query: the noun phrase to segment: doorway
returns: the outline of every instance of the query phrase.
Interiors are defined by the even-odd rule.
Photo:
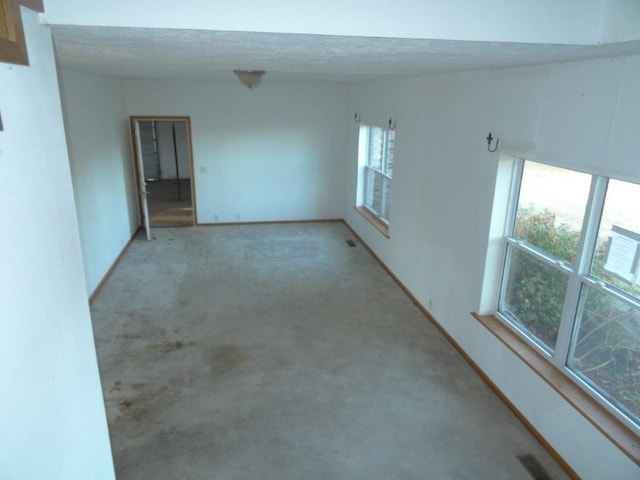
[[[190,121],[190,117],[154,117],[132,116],[131,121],[134,157],[137,180],[140,218],[147,231],[147,237],[150,238],[150,228],[192,226],[196,224],[195,194],[193,180],[193,166]]]

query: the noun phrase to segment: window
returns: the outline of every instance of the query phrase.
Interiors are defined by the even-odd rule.
[[[390,216],[390,192],[393,170],[395,135],[395,131],[374,126],[362,125],[360,132],[360,150],[359,155],[364,168],[361,175],[362,192],[359,203],[366,212],[374,217],[374,220],[382,224],[383,229],[388,228]]]
[[[497,315],[510,324],[572,379],[634,429],[640,429],[640,185],[520,160],[515,170],[507,229],[505,261]]]

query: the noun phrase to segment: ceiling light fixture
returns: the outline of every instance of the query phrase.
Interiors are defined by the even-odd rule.
[[[236,75],[242,84],[251,89],[255,86],[259,84],[265,71],[259,70],[232,70]]]

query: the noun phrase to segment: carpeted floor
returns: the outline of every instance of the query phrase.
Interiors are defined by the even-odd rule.
[[[516,455],[534,454],[555,480],[568,477],[390,278],[358,241],[352,248],[344,241],[353,237],[343,223],[322,223],[159,229],[153,243],[137,238],[91,307],[115,464],[118,479],[385,479],[530,479]]]

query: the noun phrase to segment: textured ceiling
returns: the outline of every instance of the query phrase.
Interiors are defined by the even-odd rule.
[[[392,76],[527,65],[631,54],[640,54],[640,41],[596,46],[557,45],[354,37],[194,30],[63,26],[52,26],[59,63],[65,68],[124,77],[143,78],[214,80],[234,79],[232,69],[266,69],[268,81],[329,81],[352,82]]]

